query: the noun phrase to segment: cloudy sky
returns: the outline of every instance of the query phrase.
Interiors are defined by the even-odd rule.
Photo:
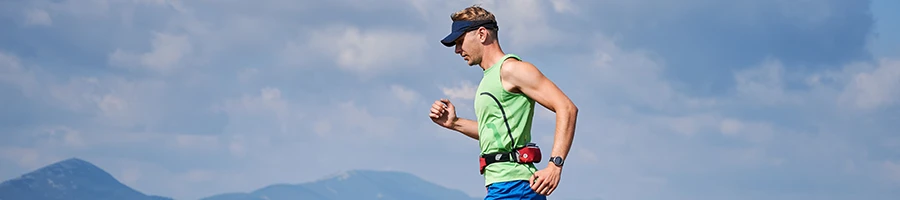
[[[449,14],[477,2],[498,15],[502,48],[535,64],[567,93],[580,108],[576,138],[555,197],[616,200],[639,199],[891,199],[900,196],[900,54],[900,13],[900,3],[892,0],[801,0],[669,1],[656,0],[604,1],[383,0],[377,1],[339,0],[325,1],[145,0],[37,0],[29,1],[0,1],[0,124],[0,177],[3,181],[65,158],[79,157],[102,167],[122,182],[146,193],[191,200],[220,193],[249,191],[274,183],[302,183],[350,169],[400,170],[436,183],[481,197],[485,192],[477,168],[478,143],[460,134],[437,127],[426,117],[431,101],[450,97],[463,117],[473,118],[472,96],[483,73],[437,42],[449,32]],[[535,141],[547,149],[552,145],[554,115],[540,107],[534,129]]]

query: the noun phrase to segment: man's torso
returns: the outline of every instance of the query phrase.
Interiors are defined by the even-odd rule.
[[[484,76],[476,91],[475,104],[479,133],[479,144],[482,154],[502,152],[509,152],[516,148],[531,142],[531,129],[534,110],[534,101],[524,94],[507,92],[500,80],[501,65],[507,57],[518,58],[514,55],[509,54],[484,72]],[[496,182],[502,182],[514,180],[528,180],[536,170],[533,164],[522,164],[507,162],[498,162],[487,166],[484,173],[486,185]]]

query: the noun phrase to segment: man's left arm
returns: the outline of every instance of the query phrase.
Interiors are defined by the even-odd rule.
[[[505,66],[501,76],[516,89],[533,99],[538,103],[548,109],[556,113],[556,124],[553,145],[549,157],[558,156],[564,159],[566,158],[570,150],[574,135],[578,109],[568,97],[558,86],[541,73],[532,63],[517,61]],[[561,172],[561,167],[556,166],[552,162],[548,162],[548,167],[536,173],[532,181],[532,188],[539,193],[543,195],[549,195],[556,187],[559,181],[559,175]]]

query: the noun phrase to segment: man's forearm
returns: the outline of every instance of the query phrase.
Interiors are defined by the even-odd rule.
[[[479,139],[477,126],[477,122],[472,120],[461,118],[456,118],[458,119],[454,122],[454,126],[451,127],[451,129],[460,132],[465,135],[473,139],[477,140]]]
[[[556,115],[556,127],[553,146],[551,152],[551,156],[559,156],[565,159],[570,151],[574,135],[577,118],[578,109],[573,104],[572,106],[557,110]],[[553,164],[549,163],[551,165]]]

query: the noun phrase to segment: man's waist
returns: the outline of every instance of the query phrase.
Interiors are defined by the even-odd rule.
[[[521,147],[515,148],[514,150],[507,152],[502,152],[490,153],[482,154],[479,159],[480,165],[480,170],[482,174],[486,166],[496,163],[509,163],[526,164],[539,163],[541,158],[541,150],[535,143],[529,143]]]

